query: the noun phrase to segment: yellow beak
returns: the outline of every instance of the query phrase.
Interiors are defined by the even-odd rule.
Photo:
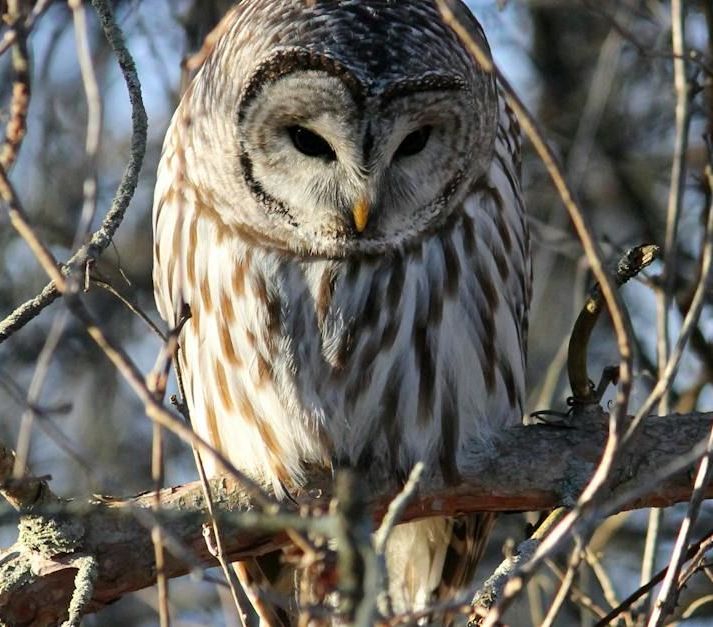
[[[365,197],[361,197],[354,206],[352,210],[355,228],[360,233],[362,233],[366,227],[368,220],[370,207],[369,206],[368,201]]]

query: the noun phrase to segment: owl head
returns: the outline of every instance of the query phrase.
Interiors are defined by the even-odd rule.
[[[356,254],[378,254],[407,245],[443,225],[491,161],[497,124],[497,95],[492,77],[477,65],[431,1],[379,0],[244,0],[226,18],[226,30],[187,93],[182,106],[190,106],[192,144],[206,148],[196,152],[187,172],[201,188],[208,189],[223,223],[246,230],[266,244],[302,255],[338,257]],[[483,46],[487,45],[477,22],[461,2],[452,2],[461,20]]]

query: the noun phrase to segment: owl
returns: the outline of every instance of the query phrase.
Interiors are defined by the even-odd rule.
[[[181,100],[166,136],[158,172],[153,211],[155,296],[159,311],[170,326],[187,305],[192,315],[180,332],[180,364],[193,427],[248,475],[272,485],[278,498],[306,483],[309,468],[351,467],[369,481],[403,481],[417,462],[423,461],[431,480],[457,483],[464,459],[491,446],[499,430],[521,421],[530,281],[529,239],[520,188],[519,128],[494,79],[477,64],[431,0],[243,0],[225,16],[220,37]],[[467,587],[494,518],[489,513],[455,518],[434,518],[398,526],[387,545],[389,588],[395,612],[421,608]],[[487,50],[484,32],[463,3],[450,3],[472,38]]]

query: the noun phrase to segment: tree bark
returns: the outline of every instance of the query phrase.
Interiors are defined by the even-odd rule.
[[[156,579],[149,518],[153,492],[124,499],[104,498],[85,503],[67,502],[48,497],[40,482],[41,503],[19,515],[19,541],[0,553],[0,621],[13,626],[54,624],[65,619],[75,593],[77,571],[90,558],[92,587],[85,612],[95,611],[129,592],[153,585]],[[606,419],[601,416],[568,426],[525,426],[508,429],[490,450],[475,450],[460,469],[462,482],[452,487],[426,477],[407,509],[402,520],[477,511],[530,511],[572,505],[599,461],[607,433]],[[690,474],[697,461],[671,477],[663,476],[662,470],[706,440],[713,424],[713,413],[648,418],[628,447],[620,455],[609,482],[605,505],[658,477],[653,488],[637,492],[616,510],[655,506],[664,507],[689,499],[692,486]],[[230,561],[266,553],[288,543],[284,528],[296,524],[325,532],[330,525],[331,474],[319,469],[310,475],[310,484],[294,495],[295,503],[284,501],[278,514],[262,512],[253,498],[230,477],[212,479],[213,497],[219,514],[225,550]],[[161,491],[162,523],[166,534],[182,543],[184,551],[167,546],[167,575],[174,578],[195,568],[217,565],[204,538],[203,523],[207,520],[202,486],[196,482]],[[365,487],[375,520],[379,520],[400,486],[387,479]],[[0,487],[5,488],[4,465],[0,446]],[[707,497],[713,497],[713,488],[707,487]],[[304,516],[306,510],[320,516]]]

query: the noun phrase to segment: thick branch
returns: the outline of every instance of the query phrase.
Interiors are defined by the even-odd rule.
[[[89,611],[93,611],[131,591],[147,587],[155,583],[154,556],[146,515],[150,515],[151,492],[128,499],[110,499],[63,506],[64,516],[49,520],[46,509],[21,518],[19,542],[0,554],[0,620],[12,625],[55,624],[72,598],[78,558],[89,555],[96,558],[97,576]],[[607,436],[605,418],[572,428],[545,426],[516,427],[507,431],[491,451],[475,451],[461,469],[463,484],[447,486],[425,479],[404,514],[404,520],[462,512],[542,510],[573,503],[598,463]],[[648,418],[621,457],[611,476],[606,503],[617,501],[625,494],[633,495],[620,509],[654,506],[661,507],[690,499],[692,485],[689,471],[695,463],[672,477],[662,476],[662,469],[687,456],[702,441],[707,440],[713,421],[713,413]],[[328,513],[332,478],[322,470],[313,474],[308,488],[294,498],[323,516],[303,519],[293,515],[262,515],[245,491],[228,478],[213,479],[212,488],[224,535],[225,555],[232,560],[258,555],[284,545],[287,541],[281,530],[295,523],[328,534],[334,519]],[[167,537],[177,539],[190,551],[175,551],[169,542],[166,568],[170,578],[181,575],[200,565],[216,565],[204,538],[203,523],[206,519],[203,491],[199,482],[162,491],[162,520]],[[371,501],[376,518],[381,516],[399,487],[380,482],[366,492],[374,495]],[[636,493],[636,485],[656,485],[645,493]],[[713,488],[707,487],[706,495],[713,498]]]

